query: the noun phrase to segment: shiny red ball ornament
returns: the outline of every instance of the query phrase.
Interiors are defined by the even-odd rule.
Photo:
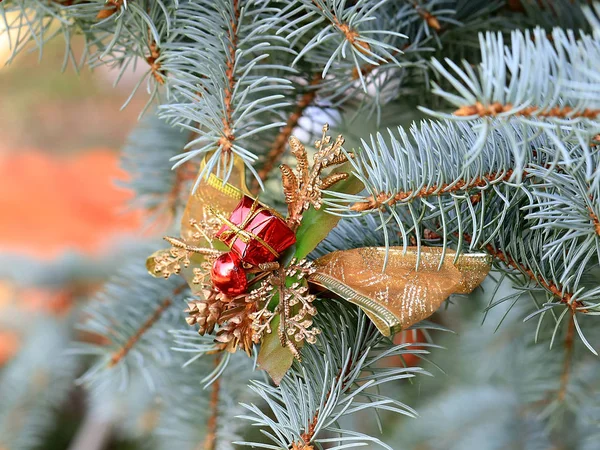
[[[241,259],[233,252],[228,252],[220,256],[214,261],[211,273],[211,279],[214,287],[227,296],[233,297],[247,292],[248,284],[245,271],[243,267]]]

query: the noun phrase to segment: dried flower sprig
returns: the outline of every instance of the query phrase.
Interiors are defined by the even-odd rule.
[[[253,341],[258,344],[265,333],[270,334],[272,330],[270,326],[275,314],[268,309],[270,300],[273,295],[273,287],[267,280],[263,280],[260,286],[251,292],[247,299],[249,301],[255,302],[257,304],[262,304],[262,308],[251,314],[250,318],[253,320]]]
[[[154,259],[155,264],[153,269],[156,274],[161,274],[164,278],[168,278],[174,274],[179,274],[182,268],[187,268],[190,264],[190,258],[194,253],[201,254],[211,261],[219,256],[224,252],[211,248],[198,247],[191,245],[180,239],[166,236],[164,239],[171,244],[171,248],[157,254]]]
[[[216,234],[221,227],[222,223],[217,217],[212,216],[202,221],[198,221],[193,218],[189,219],[189,227],[193,230],[192,237],[193,241],[198,241],[202,240],[207,242],[212,248],[212,242],[214,239]]]
[[[308,288],[305,278],[314,272],[313,262],[305,260],[298,261],[293,259],[288,266],[277,271],[269,280],[273,287],[273,291],[279,294],[278,310],[280,317],[278,333],[282,346],[289,348],[297,359],[301,359],[297,344],[303,342],[314,343],[320,330],[314,327],[312,317],[316,314],[317,310],[312,304],[316,297],[308,292]],[[291,285],[287,285],[290,279],[294,280]]]
[[[309,169],[308,156],[305,146],[293,135],[289,140],[291,150],[297,161],[297,167],[295,171],[285,164],[280,165],[280,169],[282,173],[283,187],[286,202],[288,206],[288,213],[287,222],[294,232],[300,225],[303,213],[312,205],[316,209],[320,209],[322,202],[322,191],[328,189],[334,184],[349,177],[348,173],[334,173],[322,179],[322,172],[329,167],[342,164],[348,160],[347,156],[343,152],[344,139],[340,134],[333,143],[327,134],[330,125],[323,126],[321,139],[315,142],[316,152],[313,159],[313,165]]]

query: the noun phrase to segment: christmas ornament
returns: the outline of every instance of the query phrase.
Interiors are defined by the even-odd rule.
[[[198,324],[199,328],[199,334],[202,335],[212,333],[226,305],[218,299],[215,294],[211,300],[201,301],[193,301],[188,303],[188,308],[184,312],[188,313],[188,317],[186,317],[186,321],[190,326]]]
[[[150,273],[167,277],[175,273],[183,275],[200,300],[188,303],[187,323],[199,326],[200,334],[216,332],[216,348],[233,352],[240,347],[250,355],[253,344],[261,344],[258,361],[277,381],[292,363],[281,349],[300,360],[299,345],[315,343],[320,330],[312,323],[317,310],[313,304],[316,295],[340,297],[362,308],[381,333],[388,336],[430,316],[453,293],[471,293],[483,280],[490,270],[490,256],[482,253],[456,255],[454,250],[428,247],[386,248],[372,247],[335,251],[312,262],[302,258],[316,246],[336,222],[315,213],[323,204],[323,191],[344,185],[349,178],[347,171],[323,172],[347,162],[353,155],[344,152],[342,136],[332,142],[325,125],[321,139],[315,142],[316,151],[311,165],[304,146],[294,136],[290,140],[291,150],[297,161],[297,168],[281,165],[283,191],[288,209],[286,218],[250,196],[245,186],[243,163],[235,158],[221,161],[222,167],[229,167],[231,175],[227,184],[213,174],[202,179],[188,202],[183,216],[181,238],[166,237],[172,248],[155,253],[147,262]]]
[[[211,271],[211,280],[214,287],[223,294],[231,297],[245,293],[248,287],[247,279],[241,259],[233,252],[228,252],[219,256],[213,263]]]
[[[294,233],[279,214],[275,211],[262,205],[248,196],[244,196],[227,220],[221,213],[214,213],[225,225],[217,232],[216,236],[227,245],[245,263],[257,266],[262,263],[267,263],[279,259],[281,253],[295,243],[296,239]]]

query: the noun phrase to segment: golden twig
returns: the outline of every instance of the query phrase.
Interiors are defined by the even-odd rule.
[[[166,236],[165,235],[164,240],[165,240],[175,247],[183,249],[190,253],[196,253],[207,256],[211,256],[216,257],[220,256],[224,252],[213,248],[209,248],[194,246],[188,244],[184,241],[178,238]]]
[[[284,194],[288,208],[288,214],[287,223],[294,232],[300,225],[303,213],[312,205],[316,210],[322,206],[322,191],[330,187],[335,183],[348,177],[348,174],[342,173],[334,174],[322,180],[321,176],[324,169],[347,161],[347,157],[343,152],[344,139],[340,134],[332,144],[331,137],[326,135],[330,126],[324,125],[321,139],[315,142],[316,152],[313,159],[313,166],[309,168],[308,158],[306,148],[296,137],[292,136],[289,141],[291,150],[297,161],[296,173],[288,166],[283,163],[280,167],[282,174]]]
[[[276,291],[279,295],[278,311],[280,316],[278,334],[282,347],[288,347],[298,361],[302,361],[297,344],[304,341],[314,344],[321,330],[313,326],[313,317],[318,312],[312,304],[316,297],[310,293],[305,281],[306,277],[314,273],[315,269],[313,263],[307,260],[299,260],[293,259],[287,267],[279,269],[267,280],[271,285],[272,291]],[[288,287],[288,279],[293,281]]]
[[[184,241],[178,238],[167,236],[163,238],[173,246],[170,249],[159,252],[154,257],[154,273],[159,274],[167,278],[174,274],[179,274],[182,268],[188,268],[191,262],[190,257],[195,253],[205,256],[208,261],[212,261],[224,252],[211,248],[206,248],[191,245]],[[197,275],[196,270],[194,268],[194,274]]]

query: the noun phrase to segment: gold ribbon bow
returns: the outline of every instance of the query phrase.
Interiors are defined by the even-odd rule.
[[[424,247],[408,247],[406,251],[399,247],[384,248],[380,247],[364,247],[350,250],[335,251],[320,258],[315,261],[316,272],[309,277],[309,283],[333,293],[359,306],[373,322],[382,334],[389,336],[418,322],[432,315],[451,294],[466,294],[472,292],[490,272],[491,257],[483,253],[462,254],[456,257],[456,252],[448,249],[444,252],[442,248]],[[387,254],[387,264],[383,266]]]
[[[491,257],[483,253],[470,253],[457,255],[454,250],[429,247],[409,247],[405,250],[399,247],[384,248],[378,247],[364,247],[355,249],[335,251],[314,261],[313,271],[308,278],[309,284],[315,289],[325,290],[359,306],[375,324],[382,334],[389,336],[432,315],[451,294],[466,294],[472,292],[488,274],[491,266]],[[233,236],[247,242],[251,239],[256,239],[278,258],[278,253],[259,237],[244,229],[259,212],[266,210],[276,213],[255,200],[249,213],[240,225],[234,224],[227,218],[248,192],[245,186],[243,163],[235,166],[231,181],[239,185],[240,189],[228,184],[213,175],[202,181],[188,202],[182,221],[182,239],[192,245],[217,245],[217,241],[211,242],[199,238],[196,222],[214,219],[227,225],[226,239]],[[182,273],[194,291],[198,287],[193,284],[191,275],[182,269]],[[202,255],[190,255],[192,266],[203,259]]]
[[[208,243],[206,238],[198,240],[198,231],[193,223],[207,223],[217,218],[217,214],[223,215],[231,213],[245,195],[249,194],[245,179],[245,168],[242,160],[235,158],[234,167],[227,183],[212,173],[206,179],[202,179],[188,201],[181,222],[181,236],[183,240],[199,245],[204,245]],[[200,173],[204,169],[205,161],[203,161],[200,168]]]

